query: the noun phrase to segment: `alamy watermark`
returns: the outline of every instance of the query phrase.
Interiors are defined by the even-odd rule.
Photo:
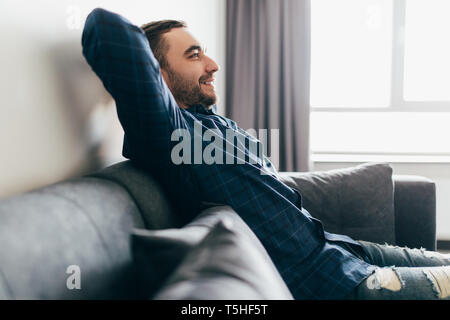
[[[66,270],[66,273],[69,274],[69,275],[66,281],[66,285],[67,289],[72,290],[77,289],[81,289],[81,270],[79,266],[77,265],[69,265]]]
[[[241,130],[226,129],[224,135],[220,129],[214,129],[203,127],[201,120],[194,122],[193,138],[190,131],[186,129],[177,129],[172,132],[171,141],[179,142],[171,149],[171,159],[172,163],[177,165],[184,164],[243,164],[248,163],[256,165],[259,164],[264,167],[263,161],[269,160],[271,166],[278,168],[279,160],[279,129],[259,129],[257,134],[256,129]],[[270,146],[270,156],[267,157],[266,146]],[[268,134],[270,132],[270,145],[267,144]],[[260,174],[271,174],[263,169]]]

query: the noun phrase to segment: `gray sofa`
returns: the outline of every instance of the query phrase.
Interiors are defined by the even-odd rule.
[[[150,175],[135,167],[131,161],[124,161],[94,173],[55,184],[16,196],[0,200],[0,299],[137,299],[144,298],[138,290],[139,279],[130,242],[132,230],[180,228],[186,224],[186,218],[182,219],[160,186]],[[435,184],[427,179],[415,176],[393,176],[392,190],[393,212],[391,216],[381,215],[371,222],[366,217],[360,221],[349,210],[326,205],[327,194],[332,194],[331,187],[338,191],[337,199],[342,203],[342,192],[346,187],[329,185],[337,176],[324,174],[282,172],[281,177],[285,183],[298,189],[304,197],[304,206],[314,216],[322,220],[327,231],[344,231],[348,234],[366,240],[384,241],[403,246],[424,247],[430,250],[436,250],[435,217]],[[69,290],[67,284],[71,265],[79,265],[81,272],[81,288]],[[322,185],[323,194],[317,191],[307,194],[311,182]],[[322,213],[340,211],[338,222]],[[233,209],[221,207],[233,219]],[[368,224],[363,228],[355,228],[355,224]],[[351,227],[346,228],[345,220],[351,220]],[[320,203],[320,209],[313,208],[315,203]]]

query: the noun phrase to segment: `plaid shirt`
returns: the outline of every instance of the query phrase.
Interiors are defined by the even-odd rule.
[[[100,9],[95,9],[87,18],[82,36],[83,54],[94,71],[102,81],[105,87],[115,100],[120,121],[125,133],[123,154],[151,171],[179,200],[184,205],[197,208],[206,203],[230,205],[246,222],[263,244],[294,297],[298,299],[342,299],[375,269],[350,252],[361,252],[359,244],[347,236],[327,233],[323,229],[322,223],[310,215],[302,206],[301,193],[279,181],[276,171],[266,156],[259,156],[244,144],[227,139],[226,131],[230,130],[247,141],[258,141],[238,127],[235,122],[215,113],[215,107],[209,110],[199,105],[184,109],[178,106],[160,73],[159,65],[152,52],[143,30],[119,15]],[[234,164],[220,164],[192,163],[174,164],[171,158],[172,149],[178,142],[171,139],[175,129],[185,129],[191,136],[191,140],[209,129],[214,129],[220,134],[214,142],[221,147],[222,155],[228,152],[234,159]],[[238,151],[245,153],[244,164],[237,162]],[[202,139],[200,148],[206,148],[211,142]],[[197,152],[199,146],[192,143],[192,155]],[[200,132],[194,130],[194,126],[201,127]],[[225,147],[231,145],[234,153]]]

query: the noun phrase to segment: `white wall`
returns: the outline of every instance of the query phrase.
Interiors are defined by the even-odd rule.
[[[217,90],[219,97],[218,112],[224,115],[225,77],[225,0],[166,0],[162,1],[110,0],[106,1],[92,0],[41,0],[37,1],[11,0],[1,0],[0,5],[0,39],[2,46],[0,53],[0,197],[11,195],[65,179],[83,173],[93,166],[86,160],[93,154],[91,147],[104,138],[108,141],[100,148],[105,152],[103,160],[106,164],[121,160],[122,133],[114,108],[98,79],[92,73],[81,55],[81,35],[85,17],[94,7],[101,7],[121,14],[137,25],[160,19],[178,19],[186,21],[192,34],[208,48],[208,53],[223,69],[217,73]]]
[[[390,164],[393,169],[393,174],[398,175],[404,174],[407,175],[419,175],[430,179],[436,183],[436,187],[437,235],[437,239],[442,240],[450,240],[450,163],[413,163],[391,162]],[[355,166],[360,163],[340,162],[314,162],[314,170],[317,171],[328,170]]]

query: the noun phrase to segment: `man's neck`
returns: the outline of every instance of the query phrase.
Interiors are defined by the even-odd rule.
[[[185,109],[185,110],[189,108],[190,107],[181,103],[177,102],[178,106],[183,109]]]

